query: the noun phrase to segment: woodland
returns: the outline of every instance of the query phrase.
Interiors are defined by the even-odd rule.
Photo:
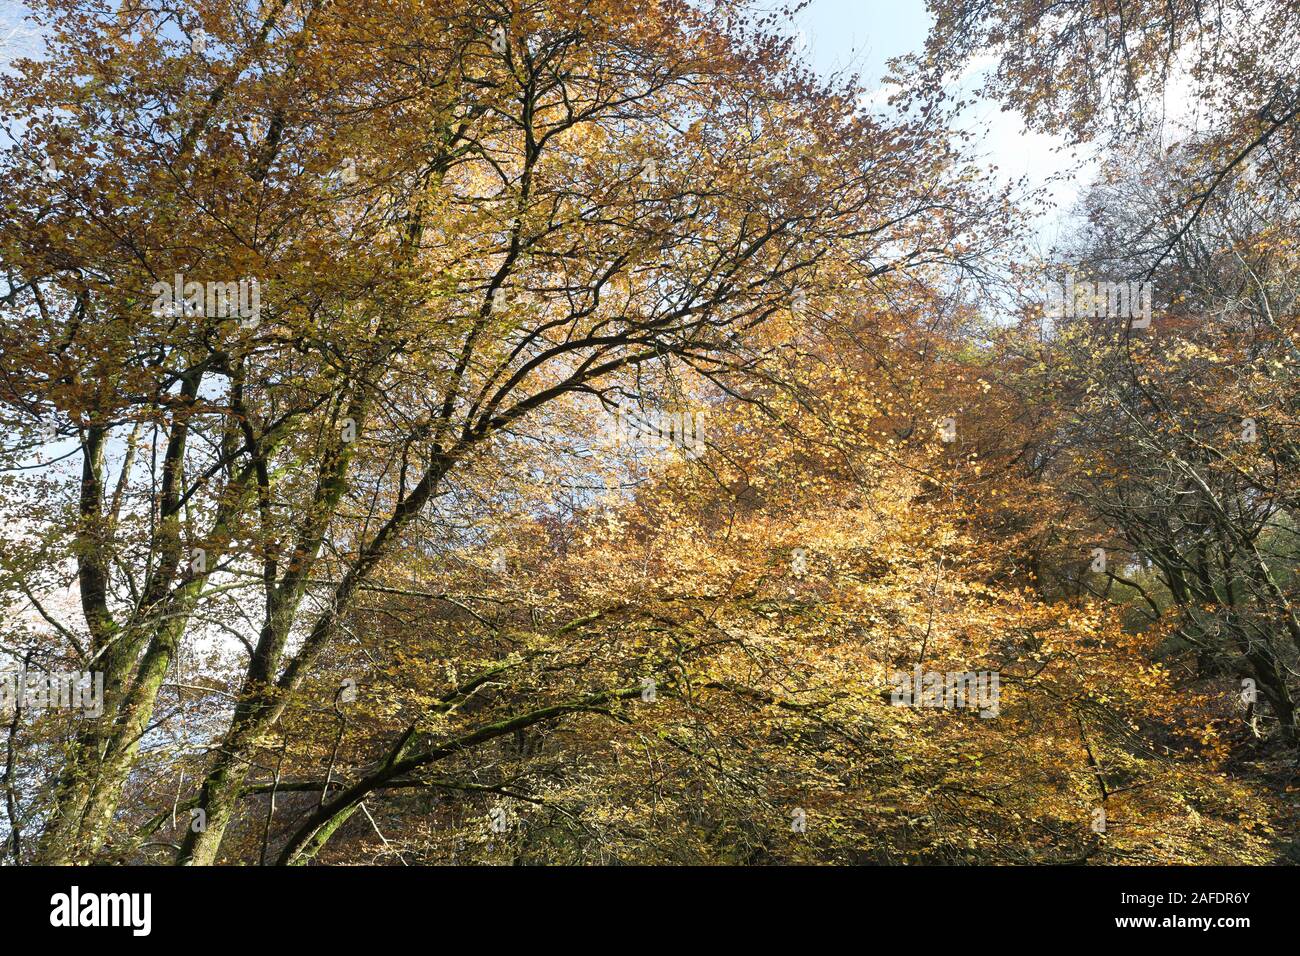
[[[43,51],[0,70],[0,846],[4,864],[293,865],[1300,864],[1300,9],[1293,0],[928,0],[933,26],[922,51],[892,60],[883,103],[863,76],[814,72],[786,27],[794,11],[745,0],[33,0]],[[986,169],[952,80],[980,68],[982,97],[1098,157],[1066,236],[1044,252],[1034,235],[1045,197]],[[1195,123],[1169,121],[1175,99]]]

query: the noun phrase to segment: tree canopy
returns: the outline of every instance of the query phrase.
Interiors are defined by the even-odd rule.
[[[33,16],[47,49],[1,74],[0,419],[2,673],[9,674],[2,833],[8,862],[295,865],[314,863],[1294,863],[1300,679],[1297,385],[1296,33],[1292,6],[937,1],[927,50],[895,65],[900,91],[890,111],[864,109],[861,80],[811,72],[777,16],[743,0],[41,0]],[[1045,263],[1026,251],[1032,204],[973,160],[945,79],[982,56],[993,63],[986,91],[1044,130],[1109,146],[1074,236]],[[1206,128],[1170,137],[1151,112],[1177,82],[1214,117]],[[84,707],[31,692],[71,674]]]

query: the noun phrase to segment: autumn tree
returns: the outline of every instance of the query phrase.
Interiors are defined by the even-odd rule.
[[[1296,741],[1294,671],[1297,649],[1294,572],[1297,559],[1295,489],[1296,268],[1287,235],[1294,234],[1294,213],[1273,180],[1258,176],[1217,194],[1159,264],[1135,227],[1135,219],[1176,217],[1180,184],[1158,160],[1143,167],[1111,170],[1111,181],[1094,191],[1080,269],[1102,275],[1121,262],[1153,276],[1161,306],[1148,329],[1135,329],[1128,320],[1109,316],[1056,322],[1051,346],[1060,358],[1054,373],[1058,394],[1075,396],[1057,437],[1064,449],[1057,473],[1099,521],[1097,547],[1114,550],[1102,578],[1142,592],[1141,606],[1152,619],[1177,618],[1176,637],[1196,650],[1201,668],[1225,671],[1247,681],[1242,694],[1253,722],[1257,690],[1284,741]],[[1141,576],[1154,567],[1150,594],[1124,568]]]
[[[7,183],[0,246],[6,277],[2,370],[13,504],[23,517],[4,563],[12,599],[41,618],[43,656],[105,673],[104,711],[49,754],[53,793],[34,792],[25,817],[40,833],[34,860],[85,862],[118,836],[114,820],[143,754],[187,706],[185,669],[224,635],[240,650],[233,709],[204,747],[195,809],[205,825],[188,830],[179,859],[210,864],[284,713],[346,631],[347,616],[400,549],[434,537],[464,500],[457,470],[488,467],[580,401],[610,409],[639,396],[648,369],[685,369],[723,391],[750,366],[741,342],[832,279],[820,266],[833,253],[869,276],[946,256],[961,261],[961,236],[990,215],[948,145],[938,112],[886,124],[853,111],[855,90],[818,84],[788,61],[789,47],[738,4],[575,2],[159,4],[54,0],[36,14],[50,44],[46,59],[21,61],[0,87],[11,143],[0,160]],[[78,619],[52,612],[48,594],[73,586]]]
[[[963,0],[931,0],[935,21],[924,52],[910,63],[929,89],[942,90],[942,78],[988,64],[983,91],[1019,112],[1033,128],[1060,135],[1068,141],[1121,150],[1137,143],[1183,143],[1173,171],[1181,185],[1178,203],[1160,223],[1159,234],[1148,235],[1160,261],[1206,211],[1212,196],[1261,170],[1277,182],[1296,180],[1296,138],[1300,133],[1300,95],[1295,80],[1300,60],[1293,5],[1288,2],[1126,3],[1115,0],[1070,0],[1064,3]]]
[[[1089,597],[1040,598],[1018,553],[1008,553],[1004,510],[1054,507],[1051,488],[1012,449],[1033,435],[957,335],[970,328],[919,323],[940,298],[890,281],[848,307],[812,297],[799,343],[780,350],[780,383],[755,381],[715,406],[709,448],[698,455],[623,448],[616,475],[637,477],[632,490],[614,479],[596,498],[510,522],[509,560],[494,567],[477,543],[405,561],[348,621],[356,642],[338,647],[280,726],[275,759],[251,784],[223,851],[231,861],[608,863],[1261,861],[1269,858],[1273,808],[1266,792],[1216,777],[1212,707],[1186,698],[1151,653],[1164,634],[1124,629],[1119,608]],[[997,714],[896,705],[892,675],[926,669],[996,669],[1003,681]],[[136,819],[159,844],[185,825],[186,813],[155,812]],[[559,504],[565,471],[551,457],[532,500]],[[945,443],[939,409],[963,408],[956,441]],[[341,682],[357,692],[334,708],[322,706]],[[917,315],[894,311],[910,299]],[[779,321],[762,334],[782,338]]]

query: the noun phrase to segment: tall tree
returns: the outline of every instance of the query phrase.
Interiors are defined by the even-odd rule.
[[[247,654],[228,727],[212,745],[182,861],[213,863],[252,766],[291,699],[339,636],[342,617],[403,540],[420,533],[435,502],[453,499],[449,476],[478,456],[501,455],[560,404],[579,398],[611,407],[637,390],[644,368],[683,367],[719,385],[746,370],[737,342],[817,285],[832,251],[869,275],[948,255],[985,212],[956,162],[937,113],[887,126],[853,111],[854,90],[820,86],[788,63],[789,48],[737,4],[590,2],[461,3],[219,2],[164,6],[57,0],[41,7],[49,57],[21,63],[0,87],[13,144],[0,161],[13,188],[0,220],[0,254],[9,280],[3,333],[4,410],[23,441],[8,454],[24,468],[39,449],[65,449],[81,468],[33,502],[31,487],[15,487],[38,541],[14,580],[74,571],[82,621],[58,623],[66,657],[106,674],[104,715],[80,728],[64,753],[36,856],[42,862],[88,861],[110,839],[122,792],[155,725],[168,674],[216,633],[232,634]]]

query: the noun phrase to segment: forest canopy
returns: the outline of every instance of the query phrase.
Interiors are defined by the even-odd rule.
[[[29,5],[45,49],[0,71],[0,701],[3,858],[10,864],[1199,864],[1300,862],[1300,540],[1300,212],[1296,201],[1300,55],[1295,6],[1282,0],[1222,4],[936,0],[925,50],[891,62],[889,107],[879,109],[862,77],[811,70],[780,12],[740,0],[42,0]],[[1042,197],[991,174],[976,155],[951,78],[983,63],[984,97],[1101,156],[1067,237],[1045,255],[1031,241]],[[1161,112],[1175,89],[1207,119],[1184,130]]]

